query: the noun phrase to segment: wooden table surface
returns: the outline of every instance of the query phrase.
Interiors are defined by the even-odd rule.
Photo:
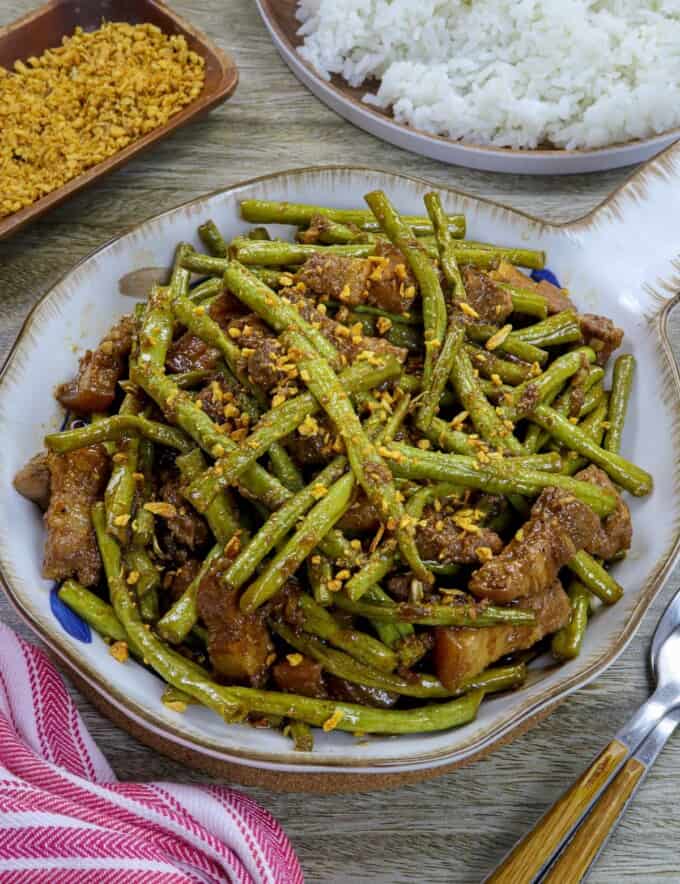
[[[572,177],[523,177],[481,173],[441,164],[395,149],[358,130],[329,111],[298,82],[279,59],[250,0],[177,0],[171,4],[235,55],[241,71],[241,83],[233,99],[209,117],[182,130],[143,156],[0,246],[0,354],[4,358],[31,306],[59,274],[111,237],[148,216],[203,193],[257,175],[298,166],[337,163],[367,164],[415,174],[555,220],[575,218],[599,203],[631,170]],[[391,792],[333,797],[274,794],[258,789],[247,789],[280,820],[298,851],[308,882],[478,882],[582,769],[650,690],[645,656],[654,625],[679,582],[677,573],[650,611],[630,647],[605,675],[572,697],[533,731],[479,763],[437,779]],[[680,764],[680,740],[668,745],[592,874],[593,883],[680,880],[680,804],[673,775]],[[87,701],[75,695],[89,729],[121,779],[204,782],[208,779],[155,754],[109,723]],[[0,0],[0,26],[27,12],[36,0]],[[25,637],[31,635],[1,596],[0,617]]]

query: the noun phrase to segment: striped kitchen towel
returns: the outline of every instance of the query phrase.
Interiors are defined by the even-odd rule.
[[[301,884],[303,878],[297,858],[284,832],[267,811],[237,791],[222,786],[189,786],[166,783],[120,783],[90,736],[59,675],[45,653],[16,636],[6,625],[0,623],[0,883],[11,884],[184,884],[203,882],[265,882],[273,884]]]

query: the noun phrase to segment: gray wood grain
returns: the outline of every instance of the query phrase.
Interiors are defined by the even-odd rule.
[[[565,178],[504,176],[451,167],[398,150],[349,125],[326,108],[301,86],[279,59],[250,0],[183,0],[172,5],[236,56],[242,79],[234,99],[208,117],[185,129],[7,242],[0,243],[0,352],[4,357],[30,307],[51,282],[82,256],[145,217],[210,190],[253,176],[297,166],[344,162],[379,166],[426,177],[554,220],[566,220],[585,213],[609,194],[631,170]],[[577,775],[649,691],[646,654],[654,624],[680,581],[676,573],[628,649],[603,677],[573,696],[532,732],[474,766],[419,785],[385,793],[335,797],[276,795],[260,789],[246,789],[281,821],[297,849],[309,882],[476,882],[490,870],[508,848]],[[668,745],[590,878],[597,883],[680,880],[680,806],[674,774],[680,763],[680,739]],[[88,727],[121,779],[205,782],[208,778],[187,770],[143,747],[113,726],[74,692]],[[0,0],[0,26],[29,10],[36,0]],[[0,617],[25,637],[31,636],[2,595]]]

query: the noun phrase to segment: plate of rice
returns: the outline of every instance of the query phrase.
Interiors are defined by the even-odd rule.
[[[393,144],[434,159],[481,170],[531,174],[572,174],[615,168],[644,161],[680,137],[680,0],[417,0],[255,0],[281,56],[301,81],[329,106],[352,123]]]

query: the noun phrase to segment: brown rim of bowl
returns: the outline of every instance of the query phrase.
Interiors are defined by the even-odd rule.
[[[363,762],[344,757],[319,763],[313,757],[297,759],[297,769],[313,768],[331,773],[338,767],[351,768],[351,772],[380,776],[376,771],[387,773],[394,767],[413,765],[422,772],[421,765],[431,765],[426,770],[458,766],[467,760],[487,753],[510,739],[509,735],[527,718],[539,717],[542,710],[553,705],[606,669],[623,651],[635,633],[643,615],[656,594],[662,587],[680,552],[680,526],[676,526],[674,540],[651,572],[622,632],[599,657],[584,670],[551,689],[539,699],[532,700],[515,715],[515,720],[498,725],[472,744],[453,751],[444,749],[412,758],[406,762],[397,756],[381,760],[372,760],[369,767]],[[59,277],[31,308],[0,371],[0,387],[3,382],[18,347],[31,326],[37,310],[56,288],[81,266],[124,236],[134,232],[146,224],[215,196],[228,194],[252,185],[285,177],[337,171],[384,174],[426,187],[434,186],[459,198],[486,205],[508,214],[522,217],[544,229],[582,228],[600,210],[614,207],[619,197],[635,180],[649,173],[661,174],[655,166],[665,167],[669,153],[680,149],[673,145],[631,175],[608,197],[592,210],[574,221],[551,223],[524,212],[514,210],[492,200],[474,197],[445,185],[433,185],[425,179],[372,167],[337,165],[291,169],[252,178],[192,199],[129,227],[100,246]],[[0,567],[0,581],[13,606],[34,631],[70,668],[74,668],[104,699],[112,703],[133,720],[140,719],[150,728],[164,737],[229,763],[237,762],[251,766],[264,763],[283,772],[294,765],[289,762],[281,762],[276,754],[236,750],[216,750],[213,745],[185,737],[158,724],[141,710],[132,709],[129,702],[95,673],[85,671],[74,654],[60,644],[59,635],[53,639],[23,606],[13,591],[10,580]],[[680,292],[668,298],[660,298],[661,309],[647,320],[656,323],[666,364],[664,368],[675,394],[675,408],[680,412],[680,369],[674,358],[667,332],[669,316],[680,301]],[[461,752],[468,754],[459,759],[451,757]],[[350,771],[335,771],[349,776]]]

